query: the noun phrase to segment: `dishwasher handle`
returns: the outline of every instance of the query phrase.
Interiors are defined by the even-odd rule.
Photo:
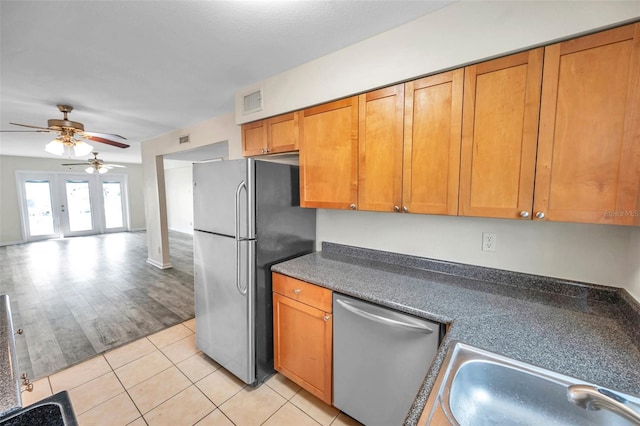
[[[414,324],[387,317],[379,314],[370,312],[360,307],[356,307],[353,303],[346,300],[336,299],[334,300],[345,309],[353,313],[362,317],[388,326],[406,328],[426,334],[434,333],[432,329],[423,325]]]

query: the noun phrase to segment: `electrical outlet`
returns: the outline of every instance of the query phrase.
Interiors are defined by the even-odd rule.
[[[483,232],[482,235],[483,239],[482,240],[482,251],[493,252],[495,252],[497,243],[496,234],[494,233],[487,232]]]

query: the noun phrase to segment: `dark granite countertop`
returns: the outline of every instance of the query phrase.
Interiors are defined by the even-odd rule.
[[[409,426],[417,423],[451,341],[460,341],[525,362],[640,397],[640,304],[623,289],[474,266],[341,245],[324,242],[322,251],[274,265],[271,270],[346,294],[434,321],[449,324],[450,328],[426,377],[407,419]]]
[[[21,404],[19,375],[15,347],[14,332],[12,323],[9,297],[4,294],[0,296],[0,340],[2,347],[0,354],[0,416],[7,413],[20,408]]]

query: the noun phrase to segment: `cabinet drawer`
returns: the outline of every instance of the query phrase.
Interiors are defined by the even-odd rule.
[[[279,274],[273,272],[273,291],[300,302],[314,307],[328,313],[332,313],[332,294],[331,290],[321,287],[293,278]]]

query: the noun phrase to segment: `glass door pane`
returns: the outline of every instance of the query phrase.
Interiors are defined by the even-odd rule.
[[[50,235],[55,233],[55,228],[52,204],[51,195],[51,183],[48,181],[41,181],[29,180],[24,182],[28,219],[28,231],[30,236],[43,236]]]
[[[90,194],[89,181],[85,180],[81,181],[69,180],[65,180],[65,187],[67,205],[66,208],[68,220],[68,232],[74,233],[93,230],[93,225]]]
[[[106,229],[120,228],[124,227],[121,183],[117,182],[103,181],[102,184],[104,204],[104,209],[105,225]]]

